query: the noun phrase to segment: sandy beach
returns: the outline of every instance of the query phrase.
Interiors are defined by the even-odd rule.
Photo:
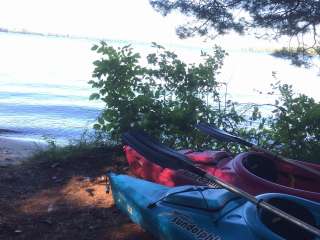
[[[129,174],[127,162],[122,153],[122,148],[99,147],[85,150],[78,154],[69,154],[64,158],[48,158],[45,154],[38,156],[37,160],[17,165],[40,147],[35,142],[9,138],[0,137],[1,161],[3,165],[0,169],[0,239],[24,240],[29,239],[57,239],[80,240],[127,240],[131,239],[154,240],[152,236],[144,231],[137,225],[131,222],[129,218],[118,210],[115,206],[111,192],[105,193],[106,182],[105,173],[111,171],[120,173]]]
[[[12,137],[0,136],[0,167],[5,167],[5,166],[18,164],[27,159],[34,153],[44,148],[45,145],[42,143],[26,139],[21,139]]]

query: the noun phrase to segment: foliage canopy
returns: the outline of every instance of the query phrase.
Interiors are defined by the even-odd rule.
[[[260,1],[236,0],[207,0],[203,1],[177,0],[150,0],[151,5],[165,16],[172,11],[177,10],[187,15],[194,17],[199,21],[192,25],[188,23],[178,28],[178,32],[181,37],[189,36],[195,33],[202,35],[207,34],[210,29],[215,29],[219,34],[223,34],[231,30],[242,33],[250,28],[258,28],[256,27],[271,29],[274,33],[273,37],[278,37],[283,35],[294,36],[311,32],[317,34],[316,28],[320,23],[320,1],[308,0],[303,1],[297,0],[286,1],[280,0],[264,0]]]
[[[270,130],[266,134],[269,139],[272,139],[272,143],[269,147],[279,149],[283,155],[298,159],[304,159],[314,161],[319,161],[320,151],[320,103],[317,103],[314,99],[302,94],[296,95],[293,91],[291,86],[284,84],[276,87],[280,93],[280,97],[276,104],[281,107],[274,109],[274,115],[269,118],[269,122]]]
[[[134,127],[142,128],[170,146],[186,148],[219,149],[226,147],[235,151],[241,151],[240,146],[223,144],[209,138],[195,130],[195,124],[201,121],[211,124],[257,143],[261,146],[292,158],[319,162],[320,148],[320,103],[304,95],[296,95],[293,91],[291,86],[278,84],[273,86],[273,90],[279,97],[272,106],[272,112],[266,117],[261,112],[262,106],[252,104],[244,108],[252,110],[243,115],[239,104],[234,103],[227,99],[220,82],[217,81],[217,76],[222,65],[226,52],[218,47],[214,47],[212,55],[203,52],[201,56],[202,60],[199,64],[188,64],[181,60],[174,52],[168,51],[163,47],[153,43],[154,52],[149,54],[144,58],[129,46],[115,48],[103,42],[99,45],[95,45],[92,49],[100,54],[101,58],[94,62],[95,68],[93,74],[94,79],[89,82],[96,92],[91,95],[90,99],[95,100],[99,99],[105,103],[105,107],[94,126],[98,130],[108,133],[115,142],[120,142],[122,133]],[[139,63],[145,59],[145,64]]]
[[[186,147],[202,145],[207,141],[203,141],[204,136],[198,133],[194,128],[195,124],[202,120],[231,130],[244,119],[236,113],[233,103],[225,100],[218,90],[220,86],[216,79],[226,54],[221,48],[215,47],[212,55],[202,52],[201,54],[202,62],[198,64],[188,64],[179,59],[177,55],[154,43],[152,48],[156,51],[147,55],[145,59],[146,63],[144,67],[140,65],[142,58],[139,53],[134,53],[132,48],[128,46],[116,49],[102,42],[100,46],[96,45],[92,48],[102,55],[101,59],[94,62],[95,68],[93,75],[95,79],[89,82],[98,92],[91,95],[91,99],[101,99],[105,104],[105,109],[99,118],[95,128],[101,130],[110,132],[112,140],[119,141],[122,133],[133,127],[137,127],[147,130],[168,144]]]
[[[278,39],[282,36],[287,36],[297,41],[298,45],[298,50],[286,55],[284,51],[285,57],[291,59],[293,64],[297,63],[297,58],[302,59],[305,63],[309,60],[307,56],[311,54],[316,55],[320,54],[319,43],[320,37],[318,32],[320,21],[320,1],[310,0],[292,0],[288,1],[280,0],[219,0],[206,0],[202,1],[198,0],[193,1],[187,0],[150,0],[151,5],[158,11],[164,15],[166,15],[173,11],[178,11],[188,16],[192,17],[195,21],[190,21],[182,25],[177,27],[177,33],[179,37],[184,38],[200,35],[200,36],[216,34],[225,34],[232,31],[242,34],[247,33],[254,29],[265,30],[256,36],[262,37]]]

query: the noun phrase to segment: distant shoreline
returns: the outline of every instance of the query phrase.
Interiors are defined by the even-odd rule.
[[[66,38],[83,39],[89,39],[89,38],[77,36],[73,36],[68,34],[64,34],[46,33],[35,32],[24,30],[12,30],[4,28],[0,28],[0,32],[7,33],[21,34],[28,35],[40,36],[47,37],[55,37]]]
[[[127,45],[128,44],[139,44],[137,45],[146,44],[151,44],[151,42],[143,42],[135,40],[133,40],[127,39],[129,40],[114,39],[100,38],[94,37],[80,36],[67,34],[47,33],[36,32],[25,30],[14,30],[3,28],[0,27],[0,33],[17,34],[34,36],[45,37],[50,37],[61,38],[79,40],[99,41],[112,42],[122,43]],[[281,48],[262,48],[246,47],[248,48],[230,49],[228,50],[231,51],[252,52],[264,52],[271,53],[278,50],[281,50]],[[186,45],[182,45],[178,47],[187,48],[193,47]],[[172,44],[174,48],[177,44]]]
[[[21,133],[21,132],[13,130],[7,129],[1,129],[0,127],[0,134],[17,134]]]

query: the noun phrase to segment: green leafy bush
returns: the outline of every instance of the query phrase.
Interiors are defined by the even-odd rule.
[[[94,127],[99,130],[110,132],[112,140],[119,141],[122,133],[133,127],[144,129],[168,144],[183,147],[202,146],[210,141],[204,141],[204,136],[194,129],[195,124],[201,120],[228,129],[232,129],[244,119],[238,115],[232,102],[225,100],[224,96],[219,93],[220,83],[217,82],[216,77],[222,65],[226,52],[218,47],[214,47],[212,55],[201,52],[202,62],[198,64],[188,64],[182,61],[174,52],[169,51],[153,42],[152,46],[155,52],[147,55],[145,65],[141,65],[142,57],[129,46],[115,49],[103,42],[99,45],[95,45],[92,49],[101,54],[101,59],[94,62],[95,67],[93,75],[94,80],[88,82],[98,91],[92,94],[90,99],[101,99],[105,104],[105,108]]]
[[[256,119],[259,123],[257,126],[240,130],[240,134],[246,138],[255,142],[259,145],[287,157],[300,160],[304,160],[316,162],[320,162],[320,103],[309,97],[303,94],[296,94],[293,90],[292,86],[278,82],[273,85],[273,92],[279,95],[273,106],[273,110],[271,116],[262,116],[260,112],[261,106],[256,108]]]
[[[105,107],[94,126],[97,130],[108,133],[113,141],[120,143],[121,134],[133,127],[138,127],[145,130],[170,146],[188,148],[214,148],[219,149],[227,147],[236,153],[242,150],[239,145],[219,143],[194,129],[195,124],[201,121],[209,123],[243,137],[260,145],[288,157],[302,160],[319,161],[320,151],[320,104],[305,95],[295,95],[291,86],[277,84],[273,86],[273,92],[279,92],[279,96],[274,105],[270,104],[274,109],[271,116],[263,116],[260,111],[262,106],[255,104],[246,107],[246,115],[244,116],[238,105],[227,99],[222,83],[217,82],[216,78],[223,63],[226,52],[218,47],[213,48],[213,54],[201,53],[202,61],[198,64],[188,64],[184,62],[175,54],[154,43],[152,44],[154,51],[145,57],[145,64],[141,63],[144,59],[129,46],[115,49],[103,42],[99,45],[93,46],[93,50],[101,54],[101,59],[94,62],[95,67],[93,75],[94,79],[90,81],[91,86],[98,91],[91,95],[90,99],[99,99],[105,103]]]
[[[269,134],[269,138],[274,140],[272,147],[278,149],[284,155],[297,159],[313,161],[320,161],[320,103],[315,102],[315,100],[303,94],[296,95],[293,91],[290,85],[285,84],[283,85],[274,86],[280,91],[280,98],[276,103],[279,107],[275,109],[273,117],[269,119],[270,129]]]

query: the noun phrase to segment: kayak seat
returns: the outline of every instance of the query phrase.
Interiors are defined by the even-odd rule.
[[[261,155],[252,153],[245,158],[244,157],[243,163],[244,167],[250,172],[255,175],[264,179],[272,182],[276,182],[278,178],[278,171],[275,163],[271,160],[267,158],[265,158]]]
[[[260,209],[260,218],[263,223],[273,232],[288,240],[295,240],[299,239],[304,240],[310,240],[314,239],[314,235],[305,230],[296,226],[295,224],[291,223],[284,219],[264,209]],[[292,201],[284,199],[276,198],[272,198],[274,199],[267,200],[268,203],[280,209],[289,214],[294,216],[311,225],[316,226],[316,221],[312,213],[306,208]]]

